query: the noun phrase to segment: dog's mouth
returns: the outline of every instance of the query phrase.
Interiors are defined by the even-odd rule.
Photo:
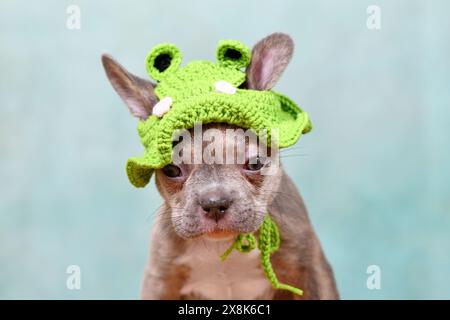
[[[243,234],[252,233],[257,230],[241,230],[237,229],[214,227],[216,228],[210,228],[199,231],[186,235],[186,234],[181,237],[195,239],[201,238],[214,241],[227,241],[235,239],[239,234]]]
[[[228,240],[236,237],[236,236],[240,233],[234,230],[227,230],[215,228],[216,229],[209,230],[204,233],[203,234],[204,237],[208,239],[215,240]]]
[[[239,215],[235,214],[235,215],[230,214],[217,221],[200,216],[200,219],[194,219],[193,216],[186,216],[182,224],[180,223],[174,223],[175,231],[183,238],[190,239],[200,238],[217,241],[230,240],[235,239],[240,234],[255,233],[260,227],[264,216],[257,213],[252,214],[248,214],[248,217],[244,216],[244,212]]]

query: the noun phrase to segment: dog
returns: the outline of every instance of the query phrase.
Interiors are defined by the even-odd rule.
[[[151,235],[149,260],[145,269],[141,292],[142,299],[338,299],[339,295],[332,269],[325,256],[318,238],[311,225],[305,205],[294,184],[280,164],[273,164],[274,153],[264,158],[249,151],[259,149],[250,138],[241,154],[245,161],[233,164],[201,163],[173,163],[154,171],[157,188],[164,201],[157,213]],[[259,41],[252,49],[252,59],[246,70],[246,80],[242,88],[254,90],[269,90],[274,87],[293,55],[293,41],[287,34],[275,33]],[[243,233],[257,233],[267,212],[279,227],[281,238],[280,249],[270,256],[273,267],[280,281],[302,289],[305,295],[299,296],[285,290],[275,290],[266,278],[261,267],[259,250],[244,253],[233,252],[223,263],[219,258],[233,242],[237,235]],[[153,107],[159,102],[155,92],[156,84],[133,75],[109,56],[104,54],[102,61],[107,76],[115,90],[135,117],[143,121],[152,115]],[[226,139],[226,130],[238,130],[236,126],[224,123],[208,123],[200,129],[203,134],[211,130],[225,142],[224,148],[237,149],[235,140]],[[184,145],[182,140],[183,152],[196,152],[195,148],[208,146],[204,140],[200,144]],[[270,175],[261,174],[262,169],[272,166]],[[194,128],[185,128],[189,133],[193,134]]]

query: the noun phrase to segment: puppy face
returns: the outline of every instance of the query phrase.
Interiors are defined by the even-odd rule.
[[[202,236],[217,238],[230,237],[238,233],[252,232],[258,229],[262,221],[273,194],[278,188],[281,177],[281,169],[271,161],[279,156],[272,153],[268,160],[266,156],[253,151],[254,141],[247,142],[242,152],[236,142],[222,137],[224,149],[236,149],[236,157],[241,156],[245,160],[232,163],[227,160],[217,161],[223,156],[215,151],[215,161],[182,161],[156,171],[156,180],[158,188],[172,212],[171,220],[174,228],[181,237],[188,238]],[[275,33],[262,39],[253,47],[250,65],[245,70],[246,80],[241,88],[265,91],[273,88],[291,59],[294,47],[292,39],[287,34]],[[102,61],[106,74],[112,85],[134,116],[144,121],[153,113],[153,109],[159,100],[155,92],[156,84],[133,75],[108,55],[102,55]],[[236,128],[224,125],[208,125],[202,130],[215,129],[223,134],[227,128]],[[192,144],[191,149],[184,149],[185,154],[192,153],[196,150],[201,152],[205,144]],[[267,166],[271,167],[271,174],[261,174]]]
[[[201,236],[212,239],[228,239],[240,233],[247,233],[256,231],[260,226],[266,213],[268,205],[273,197],[273,191],[278,189],[281,173],[278,161],[274,161],[278,155],[276,148],[268,148],[253,136],[243,140],[231,138],[230,134],[240,129],[233,126],[222,124],[212,124],[202,127],[202,135],[195,134],[193,129],[188,131],[192,139],[184,139],[174,148],[174,152],[180,152],[184,160],[189,159],[194,161],[178,161],[156,171],[156,180],[158,189],[171,209],[171,219],[174,229],[178,235],[184,238],[192,238]],[[205,142],[205,137],[213,137],[216,148],[212,149],[211,142]],[[195,162],[196,152],[201,155]],[[186,152],[190,153],[190,157],[186,157]]]

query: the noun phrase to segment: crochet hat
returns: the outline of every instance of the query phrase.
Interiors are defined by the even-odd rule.
[[[257,134],[264,129],[270,137],[271,130],[278,129],[278,147],[283,148],[295,144],[302,134],[310,131],[312,127],[308,115],[304,112],[291,100],[285,96],[272,90],[262,91],[240,88],[246,80],[246,74],[242,71],[251,61],[251,51],[241,42],[231,40],[219,42],[215,64],[208,61],[193,61],[180,68],[182,55],[175,45],[166,43],[158,45],[151,50],[146,59],[146,67],[148,74],[158,83],[154,91],[160,101],[154,106],[151,116],[138,124],[138,131],[145,150],[143,156],[130,158],[127,162],[126,168],[129,179],[135,187],[144,187],[149,181],[154,169],[162,168],[172,162],[172,138],[174,133],[183,129],[190,129],[197,123],[207,124],[213,122],[227,123],[251,130]]]

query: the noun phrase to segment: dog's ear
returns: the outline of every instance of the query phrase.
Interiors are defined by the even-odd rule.
[[[152,113],[153,106],[157,103],[158,100],[155,94],[154,89],[155,85],[151,82],[140,78],[130,73],[110,56],[106,54],[102,54],[102,63],[106,72],[106,74],[112,85],[115,90],[128,107],[131,113],[136,117],[142,120],[147,119]]]
[[[248,89],[259,90],[269,90],[273,88],[288,64],[292,56],[294,47],[293,41],[289,35],[281,33],[274,33],[260,40],[252,49],[252,57],[251,62],[246,71],[247,77],[246,85]]]

